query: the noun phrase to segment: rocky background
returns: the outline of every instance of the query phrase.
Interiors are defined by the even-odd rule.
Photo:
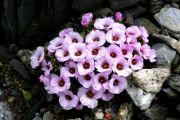
[[[180,0],[0,0],[1,5],[2,23],[0,29],[0,113],[0,120],[111,120],[180,120],[180,40]],[[55,96],[47,95],[42,86],[38,81],[38,73],[32,70],[29,64],[29,59],[33,49],[40,45],[43,45],[57,35],[60,30],[66,26],[78,27],[80,16],[86,12],[93,12],[96,17],[111,15],[118,10],[124,12],[125,22],[126,25],[133,25],[133,24],[145,26],[150,34],[150,43],[157,53],[157,59],[156,63],[152,64],[147,63],[144,69],[138,72],[134,72],[132,76],[129,80],[128,88],[121,94],[117,96],[112,100],[108,102],[101,102],[98,108],[94,110],[84,109],[80,112],[75,110],[67,111],[62,110],[58,104],[58,100]]]

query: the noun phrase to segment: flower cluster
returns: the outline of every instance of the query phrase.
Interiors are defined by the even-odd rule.
[[[33,69],[39,67],[44,72],[39,78],[42,83],[49,94],[56,94],[59,98],[59,102],[62,107],[67,110],[74,108],[81,109],[85,106],[92,109],[98,105],[98,99],[103,99],[101,100],[107,101],[111,100],[114,96],[114,94],[119,94],[126,88],[127,84],[126,77],[130,75],[133,71],[142,69],[144,65],[144,60],[148,60],[151,62],[155,62],[156,55],[155,50],[151,49],[148,43],[148,34],[145,28],[141,26],[133,26],[127,27],[119,22],[122,20],[122,15],[119,11],[115,14],[115,18],[111,17],[99,18],[93,21],[93,14],[89,13],[85,14],[82,18],[81,23],[84,29],[90,29],[90,31],[84,38],[80,33],[73,30],[73,28],[67,28],[61,31],[57,37],[50,41],[47,47],[48,52],[47,56],[54,56],[59,63],[62,63],[62,65],[59,69],[59,73],[55,73],[53,70],[54,68],[52,60],[46,60],[45,47],[38,47],[35,51],[31,58],[31,65]],[[71,91],[73,84],[77,83],[76,81],[80,82],[76,91]],[[93,23],[94,28],[88,28],[90,23]]]

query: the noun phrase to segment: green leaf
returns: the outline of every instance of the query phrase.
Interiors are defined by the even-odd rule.
[[[24,99],[29,102],[30,101],[32,100],[32,96],[31,92],[27,91],[22,89],[21,91],[22,91]]]

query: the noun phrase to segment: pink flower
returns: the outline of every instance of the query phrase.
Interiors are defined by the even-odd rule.
[[[55,54],[56,57],[59,62],[64,62],[70,59],[71,58],[69,54],[68,48],[66,47],[61,48],[63,49],[58,49]]]
[[[65,40],[61,39],[63,38],[57,37],[52,40],[50,42],[47,48],[50,53],[57,52],[55,51],[62,48],[64,43],[62,42]]]
[[[66,76],[62,75],[60,77],[56,75],[55,74],[52,78],[51,76],[51,81],[50,85],[51,83],[51,88],[53,91],[53,92],[57,94],[61,92],[65,91],[69,89],[71,84],[69,77],[64,77]]]
[[[79,83],[85,88],[89,88],[92,84],[92,82],[94,78],[94,72],[84,75],[79,75],[78,78]]]
[[[68,61],[65,63],[65,67],[61,67],[61,69],[60,73],[65,76],[70,77],[76,77],[76,79],[78,75],[77,64],[73,61]]]
[[[123,24],[116,22],[112,24],[112,29],[117,28],[124,32],[126,31],[126,26]]]
[[[76,107],[78,103],[78,97],[75,95],[70,91],[66,91],[62,93],[61,93],[59,98],[59,102],[63,109],[68,110],[69,110]]]
[[[129,76],[132,72],[133,71],[129,68],[129,64],[128,61],[124,58],[122,57],[117,60],[119,61],[114,61],[114,63],[112,69],[112,70],[120,76],[124,76],[125,77]]]
[[[77,110],[82,110],[84,106],[83,105],[80,101],[79,101],[76,107],[74,108]]]
[[[52,63],[49,61],[48,63],[44,60],[43,59],[42,66],[41,70],[44,71],[44,75],[46,75],[46,76],[50,74],[50,73],[53,68]]]
[[[115,20],[119,21],[122,20],[123,16],[122,18],[122,13],[120,12],[116,12],[115,15]]]
[[[120,51],[121,55],[122,55],[126,58],[132,58],[133,49],[132,46],[127,44],[123,44],[120,48],[121,48]]]
[[[98,91],[102,89],[103,87],[105,89],[108,84],[108,79],[110,72],[103,72],[96,74],[94,77],[92,85],[93,88]]]
[[[150,56],[147,58],[151,61],[149,62],[155,62],[156,61],[155,56],[156,58],[156,51],[154,49],[150,49]]]
[[[87,46],[83,43],[73,43],[75,44],[71,44],[68,49],[69,51],[69,53],[72,59],[75,61],[81,60],[83,57],[84,59],[87,54]]]
[[[137,37],[141,36],[141,32],[137,26],[130,26],[132,27],[128,27],[126,30],[126,35],[134,38],[139,38]]]
[[[145,43],[148,43],[150,41],[147,39],[149,36],[149,35],[145,27],[140,26],[139,29],[141,31],[141,35],[142,39]]]
[[[83,37],[77,32],[70,32],[65,36],[64,41],[64,46],[69,47],[67,46],[73,43],[82,43],[83,41]]]
[[[64,39],[65,37],[68,33],[73,31],[73,28],[65,28],[67,29],[63,29],[63,30],[59,32],[59,37]]]
[[[126,37],[124,32],[120,29],[116,28],[115,28],[111,30],[109,30],[106,34],[106,36],[107,42],[112,43],[120,44],[124,44],[125,40],[126,42]]]
[[[111,71],[112,63],[112,62],[105,57],[103,57],[99,59],[95,62],[95,66],[98,72],[102,72]]]
[[[107,59],[111,61],[112,62],[113,62],[120,58],[121,56],[120,51],[120,47],[114,44],[113,44],[111,45],[107,48],[107,50],[106,55]]]
[[[86,43],[91,44],[97,44],[95,45],[100,46],[104,45],[105,41],[106,41],[105,38],[105,33],[102,31],[96,30],[92,30],[86,37],[86,41],[85,39]]]
[[[143,63],[143,58],[142,57],[138,55],[134,55],[134,57],[130,59],[129,58],[129,63],[132,70],[138,70],[142,69],[144,64]]]
[[[87,13],[83,15],[81,20],[81,24],[85,27],[87,27],[92,20],[93,18],[93,14],[91,13]]]
[[[88,46],[87,44],[88,52],[87,50],[89,57],[91,57],[96,60],[101,58],[105,56],[106,52],[106,51],[105,47],[101,47],[96,45],[97,44],[89,44]]]
[[[101,99],[105,101],[111,101],[109,100],[113,99],[114,96],[115,95],[110,92],[108,92],[110,91],[106,89],[102,89],[101,92],[102,92]]]
[[[85,75],[94,71],[95,67],[94,64],[94,60],[91,58],[86,57],[86,58],[83,59],[78,62],[77,67],[78,69],[78,73],[81,75]]]
[[[106,18],[102,18],[96,19],[96,20],[94,24],[94,27],[97,29],[104,30],[108,30],[113,26],[111,25],[115,22],[114,21],[111,17],[104,17]]]
[[[111,93],[118,94],[122,92],[127,86],[127,82],[126,78],[119,76],[115,74],[113,74],[112,77],[109,82],[109,89],[108,89]]]
[[[91,88],[86,88],[80,87],[82,88],[79,88],[78,92],[78,96],[80,101],[83,105],[88,107],[89,108],[93,109],[94,108],[98,105],[98,101],[97,98],[98,100],[101,96],[98,92]]]
[[[137,38],[131,37],[133,36],[128,36],[126,39],[126,43],[130,45],[138,43],[137,42]]]
[[[33,69],[38,67],[40,65],[44,58],[45,52],[44,51],[44,47],[40,47],[42,46],[38,47],[37,48],[32,55],[30,59],[31,59],[31,63],[30,63]]]
[[[146,44],[145,44],[141,46],[141,44],[137,44],[139,45],[138,48],[138,52],[140,55],[141,56],[145,59],[149,59],[148,58],[150,55],[150,46],[149,46]]]

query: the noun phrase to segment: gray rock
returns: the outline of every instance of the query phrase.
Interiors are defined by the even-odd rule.
[[[130,7],[137,4],[140,0],[108,0],[108,2],[110,6],[111,9],[116,10],[122,9],[125,8]]]
[[[43,119],[44,120],[55,120],[53,119],[54,115],[49,111],[45,113],[44,112]]]
[[[180,119],[172,118],[167,118],[164,120],[178,120]]]
[[[178,98],[178,95],[170,88],[164,88],[163,87],[162,92],[166,97],[168,100],[174,100]]]
[[[13,114],[12,111],[11,111],[9,106],[7,102],[0,101],[0,120],[14,120]]]
[[[72,6],[73,9],[77,10],[82,13],[87,12],[98,9],[99,7],[100,9],[103,4],[104,0],[94,0],[96,1],[92,0],[74,0]]]
[[[75,119],[67,119],[70,120],[83,120],[81,118],[77,118]]]
[[[180,92],[180,75],[173,75],[168,78],[168,83],[171,87],[171,88],[176,90]]]
[[[130,103],[125,103],[121,105],[117,114],[115,120],[131,120],[132,119],[133,111],[133,104],[132,103],[128,104]]]
[[[154,98],[155,98],[156,94],[150,93],[148,93],[142,90],[142,89],[135,86],[133,84],[131,80],[128,80],[128,87],[126,89],[127,92],[137,107],[138,107],[142,110],[144,110],[148,109],[150,105]]]
[[[94,12],[94,15],[97,17],[105,17],[109,15],[112,15],[113,13],[112,9],[108,8],[102,8],[97,10]]]
[[[177,66],[174,70],[173,72],[177,74],[180,74],[180,64],[178,65]]]
[[[138,5],[129,10],[127,10],[124,12],[122,13],[125,14],[130,14],[134,16],[134,18],[136,18],[140,16],[146,12],[146,9],[145,8]]]
[[[145,115],[146,115],[152,119],[153,120],[164,120],[166,117],[168,112],[168,108],[163,106],[158,105],[160,104],[155,104],[153,105],[152,106],[152,107],[145,111]]]
[[[176,52],[169,48],[166,44],[159,43],[152,46],[152,48],[156,50],[156,55],[157,53],[156,60],[156,65],[160,67],[164,67],[171,68],[171,64],[173,61],[176,55]]]
[[[24,80],[29,81],[33,78],[31,76],[24,65],[19,61],[15,59],[13,59],[13,61],[12,59],[10,63],[14,69],[15,70],[19,73]]]
[[[150,0],[149,5],[149,10],[148,8],[149,12],[153,13],[153,14],[158,12],[162,9],[164,5],[164,1],[162,0]]]
[[[158,38],[162,41],[166,43],[172,48],[175,49],[180,55],[180,42],[177,40],[168,36],[163,35],[159,34],[153,34],[154,37]]]
[[[180,33],[180,10],[175,8],[168,8],[166,7],[162,9],[159,13],[155,14],[155,16],[154,16],[158,23],[169,30],[174,32],[175,33]]]
[[[17,54],[17,55],[22,62],[26,65],[30,64],[30,58],[32,54],[32,51],[28,50],[19,50]]]
[[[88,115],[84,115],[84,120],[94,120],[94,118],[92,116]]]
[[[170,70],[165,68],[154,68],[150,69],[143,69],[139,71],[135,72],[133,72],[133,80],[134,84],[142,89],[147,92],[152,93],[158,93],[161,89],[162,86],[164,82],[168,77],[170,74]]]
[[[32,119],[34,120],[42,120],[42,118],[38,116],[34,118]]]
[[[160,29],[150,21],[148,19],[144,18],[138,18],[135,20],[135,24],[139,26],[144,26],[150,34],[156,34],[160,32]]]

